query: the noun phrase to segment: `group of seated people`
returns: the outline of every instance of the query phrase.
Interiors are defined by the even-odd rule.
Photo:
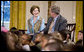
[[[29,35],[26,33],[22,33],[24,32],[20,31],[17,29],[13,27],[14,28],[12,28],[8,31],[7,32],[3,31],[1,31],[1,37],[0,35],[1,40],[0,38],[1,45],[2,46],[0,46],[2,51],[78,51],[79,49],[79,51],[83,49],[83,31],[81,31],[83,30],[79,31],[78,37],[78,41],[76,42],[72,42],[70,36],[70,32],[68,30],[64,30],[59,32],[56,31],[52,33],[45,34],[41,32],[34,35]]]

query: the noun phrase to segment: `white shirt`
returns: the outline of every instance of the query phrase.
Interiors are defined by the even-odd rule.
[[[26,45],[22,46],[22,49],[26,51],[31,51],[29,45]]]

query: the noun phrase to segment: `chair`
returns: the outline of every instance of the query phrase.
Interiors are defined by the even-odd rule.
[[[74,24],[67,24],[66,30],[67,28],[71,33],[71,41],[74,42],[75,40],[75,31],[76,23],[72,23]]]

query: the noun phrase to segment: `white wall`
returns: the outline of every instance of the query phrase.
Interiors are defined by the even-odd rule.
[[[74,1],[53,1],[51,5],[56,5],[60,7],[60,11],[61,15],[67,19],[68,23],[75,23],[75,19],[76,15],[75,16],[76,8],[76,2]]]
[[[30,9],[32,5],[38,5],[40,8],[40,14],[39,15],[46,20],[44,21],[47,22],[47,19],[48,15],[47,17],[48,13],[48,1],[26,1],[26,24],[27,22],[27,20],[32,16],[30,12]],[[27,24],[26,25],[26,30],[27,28]]]

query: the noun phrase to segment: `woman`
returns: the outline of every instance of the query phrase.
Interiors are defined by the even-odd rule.
[[[41,9],[37,6],[33,5],[30,10],[30,12],[32,15],[32,16],[28,21],[28,28],[27,32],[28,34],[32,34],[37,33],[43,30],[45,27],[44,19],[43,19],[39,16],[40,10]]]

